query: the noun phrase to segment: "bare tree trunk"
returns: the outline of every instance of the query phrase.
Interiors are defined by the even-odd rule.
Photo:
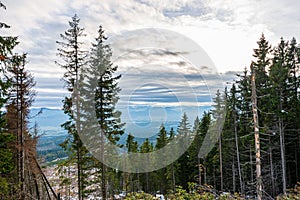
[[[255,183],[254,182],[254,174],[252,164],[253,162],[252,149],[250,144],[250,150],[249,148],[250,156],[250,172],[251,178],[250,176],[251,184]]]
[[[232,169],[232,178],[233,184],[232,182],[233,186],[233,192],[236,192],[236,187],[235,172],[235,166],[234,162],[235,164],[235,159],[233,158],[235,158],[233,155]]]
[[[260,148],[259,129],[258,119],[257,104],[256,86],[255,83],[255,72],[252,68],[251,86],[252,84],[252,106],[254,125],[255,143],[256,161],[256,191],[258,200],[262,200],[262,185],[261,166],[261,161]]]
[[[298,161],[297,148],[296,149],[297,145],[295,143],[295,159],[296,173],[296,180],[299,180],[298,167]]]
[[[234,125],[235,141],[236,151],[237,161],[238,171],[239,177],[240,187],[240,191],[243,195],[244,191],[244,186],[242,178],[241,168],[240,161],[239,148],[238,139],[237,130],[236,115],[236,110],[234,110]]]
[[[274,176],[273,161],[273,154],[272,150],[271,139],[269,135],[269,150],[270,166],[270,173],[271,177],[272,193],[273,198],[275,195],[275,180]]]
[[[284,144],[285,146],[284,137],[284,133],[282,124],[282,120],[280,116],[279,119],[279,127],[280,143],[281,160],[282,171],[282,175],[283,189],[283,193],[286,194],[286,166],[285,162],[286,164],[285,157],[285,151]]]
[[[26,193],[25,188],[25,161],[24,140],[25,142],[24,137],[24,114],[25,116],[24,109],[24,103],[23,79],[22,74],[23,76],[23,72],[24,62],[22,66],[20,69],[20,86],[16,86],[19,87],[20,87],[20,96],[16,98],[20,98],[20,111],[19,109],[20,122],[19,127],[20,125],[20,163],[21,181],[21,197],[22,199],[26,199],[25,194]]]
[[[176,186],[175,177],[175,173],[174,164],[172,164],[172,173],[173,187],[173,191],[175,194],[176,190]]]
[[[78,178],[77,176],[78,194],[79,200],[80,200],[84,199],[82,197],[82,180],[81,176],[82,178],[81,169],[81,162],[80,164],[81,160],[80,150],[78,147],[77,152],[77,172]]]
[[[39,190],[38,181],[37,182],[38,177],[33,173],[33,179],[35,187],[36,193],[37,200],[38,199],[40,199],[40,194]]]
[[[45,186],[47,189],[47,185],[50,189],[52,194],[55,199],[58,199],[57,195],[49,182],[46,176],[43,172],[40,165],[39,164],[36,159],[37,158],[33,158],[38,170],[39,170],[39,171],[42,176],[44,184],[45,182]],[[48,192],[48,189],[47,190]]]
[[[199,187],[202,183],[201,182],[201,166],[200,159],[201,158],[197,157],[197,162],[198,166],[197,164],[198,168],[198,179]]]
[[[281,158],[282,174],[283,192],[285,195],[286,193],[286,169],[285,152],[285,146],[284,135],[283,124],[281,116],[279,116],[278,123],[279,132],[280,138],[280,146]],[[281,100],[283,96],[282,94],[282,90],[280,87],[279,102],[279,108],[280,114],[283,111],[282,100]]]
[[[75,37],[75,76],[76,80],[75,84],[75,88],[76,108],[76,123],[77,135],[81,130],[80,123],[80,104],[79,100],[80,96],[79,91],[79,69],[78,50],[78,36],[76,32]],[[82,163],[81,146],[81,141],[79,135],[78,134],[77,142],[77,172],[78,178],[77,176],[78,186],[78,196],[79,200],[83,200],[83,189],[82,170]],[[77,31],[77,29],[74,30]]]
[[[215,169],[215,165],[213,165],[213,180],[214,188],[216,188],[216,182]]]
[[[102,178],[101,183],[102,196],[104,200],[105,199],[107,198],[106,187],[106,167],[102,162],[101,165],[101,172],[102,170],[101,175],[101,180]]]
[[[206,171],[206,167],[204,165],[204,184],[207,184],[207,180]]]
[[[149,174],[150,173],[146,172],[146,192],[149,193]]]
[[[106,181],[106,167],[101,161],[101,184],[102,198],[105,199],[107,198]],[[104,148],[105,150],[104,145],[105,145],[104,138],[104,134],[102,129],[101,132],[101,153],[102,161],[104,160]]]
[[[220,188],[222,192],[223,190],[223,170],[222,155],[222,140],[220,126],[218,127],[219,135],[219,154],[220,170],[220,185],[221,183]]]
[[[138,169],[137,177],[138,181],[137,185],[138,183],[138,190],[140,190],[140,174]]]

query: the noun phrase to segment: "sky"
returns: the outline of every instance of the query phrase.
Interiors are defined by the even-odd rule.
[[[114,47],[112,52],[119,52],[114,57],[114,63],[119,66],[119,72],[124,75],[119,84],[122,88],[120,106],[124,111],[124,117],[133,120],[139,115],[130,116],[146,108],[147,113],[144,117],[149,119],[154,116],[160,119],[169,120],[166,113],[173,109],[177,113],[190,112],[197,107],[203,107],[211,105],[211,100],[220,80],[224,82],[234,79],[234,73],[239,72],[250,65],[252,59],[252,54],[258,40],[263,32],[274,47],[282,37],[289,40],[293,37],[297,37],[300,32],[300,1],[296,0],[153,0],[90,0],[86,1],[78,0],[10,0],[1,2],[6,5],[7,9],[0,12],[0,19],[10,25],[10,29],[1,29],[0,34],[18,36],[20,44],[15,51],[28,53],[28,69],[35,75],[37,96],[33,107],[62,108],[61,100],[67,93],[61,80],[64,71],[54,63],[59,59],[56,55],[58,47],[56,41],[62,39],[58,36],[68,28],[68,22],[75,13],[81,18],[80,23],[87,35],[84,40],[87,49],[96,36],[99,25],[103,26],[105,33]],[[160,37],[150,30],[161,30],[163,41],[157,41],[155,37]],[[145,44],[149,41],[153,43],[160,45],[152,47]],[[179,44],[174,38],[168,37],[168,33],[179,38]],[[198,55],[199,58],[196,65],[191,60]],[[161,109],[165,110],[163,116],[156,113]],[[164,72],[165,76],[159,76],[160,72]],[[186,44],[192,44],[194,48],[190,47]],[[210,70],[210,76],[205,68]],[[144,32],[139,30],[149,30]]]

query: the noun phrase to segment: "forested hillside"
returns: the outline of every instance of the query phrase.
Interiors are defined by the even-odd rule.
[[[122,89],[118,82],[123,76],[118,74],[118,67],[113,62],[111,49],[107,41],[104,29],[100,24],[95,33],[96,37],[91,45],[84,43],[85,31],[78,16],[74,15],[71,19],[67,30],[57,37],[57,64],[65,71],[62,75],[68,95],[63,99],[63,110],[68,119],[61,126],[68,134],[64,141],[58,145],[64,149],[63,158],[53,167],[44,162],[43,155],[37,155],[38,124],[29,127],[29,110],[35,98],[35,83],[33,75],[27,69],[28,62],[26,53],[16,53],[15,49],[19,43],[18,37],[0,36],[0,179],[0,199],[92,199],[154,199],[159,194],[169,199],[263,199],[300,199],[300,91],[299,86],[300,46],[294,37],[289,40],[280,38],[277,44],[270,44],[262,33],[253,51],[253,61],[238,74],[225,88],[212,95],[213,105],[209,111],[203,113],[195,119],[190,119],[186,113],[182,113],[182,117],[177,126],[169,129],[162,122],[154,142],[146,138],[141,142],[134,137],[134,133],[127,133],[122,120],[122,113],[115,108],[120,98],[119,93]],[[104,161],[107,154],[113,154],[116,161],[121,160],[124,150],[132,155],[148,154],[168,149],[177,153],[183,148],[188,148],[176,161],[162,168],[144,173],[125,171],[109,167]],[[86,146],[87,141],[93,144],[101,144],[99,149]],[[156,157],[149,157],[148,163],[161,163]],[[125,144],[119,140],[124,133],[128,134]],[[8,24],[0,22],[0,29],[10,28]],[[189,138],[192,142],[188,147],[182,138]],[[208,147],[208,140],[217,142]],[[7,8],[1,4],[1,11]],[[208,155],[202,152],[209,150]],[[168,148],[175,144],[176,148]],[[109,145],[117,147],[117,151]]]

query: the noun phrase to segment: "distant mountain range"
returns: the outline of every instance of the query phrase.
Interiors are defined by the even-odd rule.
[[[38,126],[41,134],[49,136],[58,136],[65,135],[66,131],[61,127],[61,124],[68,120],[68,116],[63,113],[63,110],[58,109],[40,108],[34,108],[30,110],[30,116],[31,116],[29,126],[33,126],[36,122]]]
[[[58,109],[40,108],[34,108],[30,110],[30,117],[31,115],[29,126],[32,127],[37,122],[40,137],[37,148],[39,154],[41,155],[48,161],[54,160],[58,158],[61,158],[66,156],[59,144],[63,142],[67,136],[67,132],[61,126],[64,122],[68,120],[68,116],[64,114],[63,110]],[[124,117],[128,121],[125,127],[127,132],[121,136],[119,143],[124,144],[126,143],[126,140],[129,133],[135,136],[135,140],[140,144],[147,138],[149,138],[150,142],[155,143],[157,135],[159,131],[159,128],[163,123],[167,130],[170,130],[172,127],[176,132],[182,113],[182,109],[178,110],[173,108],[164,108],[164,115],[165,120],[157,118],[159,109],[154,109],[149,113],[147,109],[143,112],[139,111],[131,111],[131,115],[134,115],[129,117],[125,114]],[[209,106],[201,107],[200,111],[202,114],[204,110],[209,110]],[[191,127],[193,124],[193,118],[190,121]],[[149,114],[156,115],[154,116],[148,116]],[[193,109],[188,110],[193,112]]]

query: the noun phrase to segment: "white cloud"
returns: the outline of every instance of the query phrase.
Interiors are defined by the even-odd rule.
[[[57,87],[63,88],[63,83],[56,80],[63,76],[63,70],[54,65],[54,60],[59,60],[56,56],[56,40],[60,40],[59,34],[64,32],[68,27],[68,22],[76,12],[81,19],[81,26],[85,27],[88,35],[85,41],[91,42],[96,35],[98,26],[102,24],[108,36],[121,35],[127,31],[142,28],[163,28],[180,33],[192,39],[207,52],[220,72],[232,71],[242,71],[245,66],[249,66],[252,58],[251,56],[262,31],[272,43],[276,44],[281,36],[287,39],[298,35],[300,31],[299,16],[300,1],[296,0],[270,0],[266,1],[258,0],[206,0],[202,1],[194,0],[105,0],[101,1],[95,0],[84,1],[80,0],[53,0],[49,1],[37,0],[16,0],[4,2],[8,9],[0,12],[2,21],[6,22],[13,27],[8,30],[0,30],[2,35],[18,35],[21,43],[18,48],[18,52],[29,52],[29,68],[39,80],[37,86],[42,85],[46,77],[54,77],[55,84],[50,84],[47,89],[49,93],[55,94]],[[141,61],[139,56],[128,60],[124,59],[119,61],[123,66],[130,61],[126,66],[144,65],[146,61],[158,65],[168,64],[168,71],[190,74],[193,68],[179,62],[186,61],[181,57],[165,56],[153,63],[153,57],[145,58]],[[191,82],[191,86],[197,86],[196,82]],[[207,84],[212,84],[209,80]]]
[[[36,88],[38,89],[34,89],[39,93],[45,93],[50,94],[48,93],[62,94],[66,94],[67,92],[65,90],[61,89],[52,89],[48,88],[46,89],[40,88]]]

